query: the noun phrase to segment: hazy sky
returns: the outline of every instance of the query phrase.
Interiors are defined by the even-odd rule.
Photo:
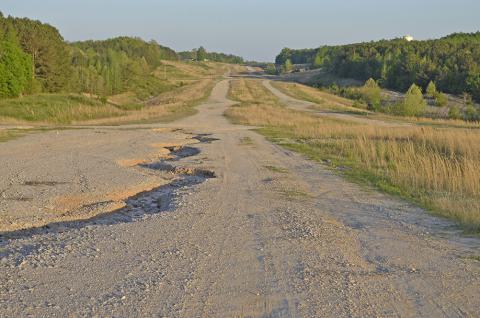
[[[469,32],[480,30],[480,0],[291,0],[83,0],[0,0],[0,9],[5,15],[22,16],[38,19],[56,26],[67,40],[101,39],[122,35],[139,36],[147,40],[153,39],[176,50],[185,50],[203,45],[209,50],[237,54],[249,59],[265,61],[272,60],[283,47],[299,48],[316,47],[327,44],[338,44],[398,37],[409,33],[418,39],[433,38],[460,31]]]

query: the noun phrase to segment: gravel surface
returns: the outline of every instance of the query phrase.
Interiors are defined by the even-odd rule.
[[[480,262],[474,258],[479,255],[480,240],[463,236],[453,224],[429,215],[424,211],[400,200],[351,184],[327,169],[270,143],[247,127],[231,125],[222,115],[231,103],[225,98],[229,83],[226,79],[216,86],[209,101],[200,107],[197,115],[166,125],[140,126],[135,129],[107,128],[81,129],[27,136],[2,145],[0,155],[2,180],[2,211],[15,220],[16,212],[26,220],[52,198],[98,191],[107,198],[113,183],[132,193],[116,211],[83,221],[60,219],[43,228],[3,231],[0,243],[0,317],[63,317],[67,316],[112,317],[476,317],[480,311]],[[152,189],[132,192],[145,178]],[[13,204],[4,199],[29,196],[32,200]],[[159,155],[152,154],[152,149],[159,149]],[[50,213],[40,212],[40,219]]]

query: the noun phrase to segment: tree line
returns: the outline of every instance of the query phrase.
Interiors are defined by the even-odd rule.
[[[472,95],[476,100],[480,100],[480,32],[475,33],[456,33],[440,39],[423,41],[408,41],[404,39],[385,40],[373,42],[334,46],[325,46],[315,49],[294,50],[286,48],[276,57],[276,65],[281,66],[292,64],[309,64],[314,68],[322,68],[338,76],[352,78],[364,81],[370,78],[374,79],[383,87],[402,91],[406,91],[413,83],[425,90],[431,81],[435,82],[440,91],[459,95],[465,93]]]
[[[155,85],[160,86],[159,80],[152,75],[152,71],[160,65],[162,60],[177,60],[178,56],[176,52],[153,41],[146,42],[139,38],[122,37],[101,41],[90,41],[67,43],[56,28],[50,25],[26,18],[5,17],[0,12],[0,98],[16,97],[26,94],[64,92],[91,93],[100,96],[106,96],[124,92],[135,86],[141,86],[147,91],[155,91]]]
[[[185,51],[177,53],[181,59],[186,60],[204,61],[206,60],[223,63],[236,64],[244,64],[245,62],[243,58],[235,55],[215,52],[209,52],[203,47],[197,49],[193,49],[190,51]]]
[[[70,52],[72,72],[70,83],[70,90],[74,92],[86,92],[101,96],[108,96],[136,89],[140,86],[161,86],[160,80],[151,74],[160,65],[162,60],[177,60],[177,54],[171,49],[161,46],[154,41],[146,42],[139,38],[119,37],[101,41],[89,41],[70,43]],[[155,92],[155,87],[150,87],[151,91],[140,97],[147,97]]]

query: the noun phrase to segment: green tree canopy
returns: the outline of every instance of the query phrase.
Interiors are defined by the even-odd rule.
[[[397,105],[397,113],[404,116],[421,116],[424,112],[426,107],[426,103],[423,97],[422,89],[413,83],[407,92],[405,96],[403,101]]]
[[[201,46],[197,51],[197,61],[205,61],[207,58],[207,53],[204,47]]]
[[[290,59],[287,59],[284,64],[283,67],[283,71],[286,72],[291,72],[293,68],[293,65]]]
[[[364,85],[360,90],[365,101],[368,105],[370,110],[378,110],[381,104],[382,96],[382,92],[380,87],[374,79],[370,78]]]
[[[7,19],[11,22],[18,34],[19,40],[24,52],[30,55],[33,62],[33,75],[36,81],[40,82],[44,90],[48,92],[56,92],[65,88],[68,84],[70,73],[70,63],[68,47],[58,30],[50,25],[24,18],[14,18],[10,17]]]
[[[15,32],[12,26],[8,22],[3,25],[7,27],[0,31],[0,97],[4,98],[9,97],[17,97],[28,90],[31,82],[31,74],[32,64],[29,56],[23,52],[19,45]]]
[[[276,60],[277,66],[283,66],[288,58],[295,64],[309,63],[315,67],[321,67],[337,76],[356,79],[364,81],[370,78],[380,81],[381,86],[405,92],[413,82],[425,89],[430,81],[434,82],[438,89],[445,92],[459,95],[465,92],[470,93],[475,99],[480,101],[480,32],[468,34],[455,34],[436,40],[406,42],[402,39],[384,40],[373,42],[334,46],[325,46],[315,49],[306,49],[294,50],[286,48],[281,51]]]
[[[206,52],[206,59],[212,61],[225,63],[236,64],[241,64],[245,63],[244,59],[242,57],[230,54],[221,53],[215,52]],[[190,51],[179,52],[178,54],[182,59],[186,59],[197,60],[197,49],[194,49]]]

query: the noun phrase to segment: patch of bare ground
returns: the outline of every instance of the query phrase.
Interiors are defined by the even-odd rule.
[[[40,227],[57,222],[68,222],[91,218],[97,215],[112,212],[124,207],[128,199],[138,194],[154,190],[172,181],[172,176],[166,173],[160,174],[151,172],[146,166],[162,160],[177,161],[183,158],[199,154],[198,150],[190,145],[211,141],[207,137],[186,133],[180,129],[164,127],[149,128],[143,129],[106,129],[102,130],[92,129],[58,131],[29,136],[40,141],[36,147],[29,146],[30,151],[39,151],[44,154],[36,157],[36,162],[12,169],[16,165],[14,159],[28,157],[28,152],[14,144],[7,143],[4,148],[5,152],[0,158],[3,163],[3,173],[5,177],[0,187],[0,199],[2,203],[0,223],[0,232],[5,233],[35,227]],[[213,173],[188,167],[179,167],[173,175],[190,175],[212,177]],[[128,159],[117,159],[116,156],[124,156],[129,154],[137,155]],[[90,142],[74,145],[84,141],[81,136],[92,138]],[[26,137],[20,144],[31,144],[31,140]],[[36,164],[43,166],[41,170],[35,169]],[[52,140],[57,140],[55,146],[51,147]],[[63,153],[68,148],[69,152]]]

